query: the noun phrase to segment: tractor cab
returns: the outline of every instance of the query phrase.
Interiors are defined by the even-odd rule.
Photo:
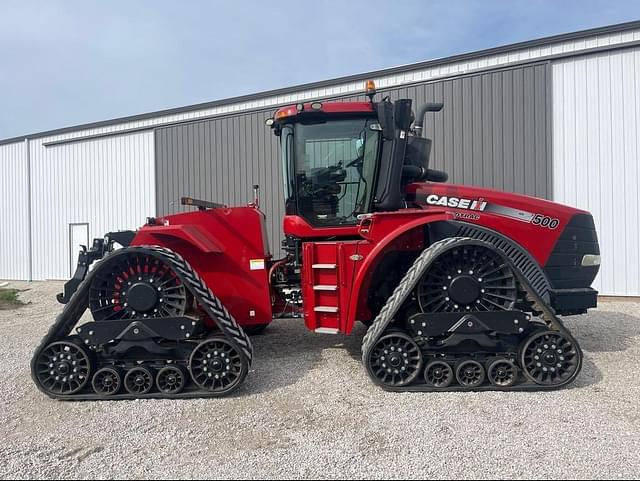
[[[370,102],[324,102],[301,103],[279,109],[268,123],[280,139],[286,210],[287,216],[294,216],[312,232],[322,228],[354,227],[358,222],[358,216],[376,211],[393,211],[405,207],[403,186],[410,182],[424,179],[446,181],[446,174],[428,169],[428,164],[431,141],[420,137],[422,118],[427,111],[436,111],[442,109],[442,104],[427,104],[427,110],[423,107],[416,123],[411,108],[411,100],[405,99],[393,103],[387,98],[374,103],[375,87],[371,81],[366,85]],[[343,229],[348,232],[354,229]]]

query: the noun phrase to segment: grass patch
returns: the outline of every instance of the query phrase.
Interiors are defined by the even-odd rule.
[[[25,304],[18,298],[19,289],[10,289],[0,288],[0,310],[4,310],[15,309]]]

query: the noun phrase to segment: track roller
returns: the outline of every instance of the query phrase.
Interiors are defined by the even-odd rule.
[[[59,341],[47,345],[38,356],[35,365],[36,379],[40,386],[46,393],[56,395],[69,395],[80,391],[89,381],[92,369],[89,355],[82,347],[73,342],[67,341]]]
[[[151,371],[147,368],[142,366],[131,368],[126,374],[124,380],[125,389],[131,394],[140,395],[149,393],[153,387],[154,383],[154,377]]]
[[[503,387],[509,387],[515,384],[518,378],[518,369],[514,363],[510,360],[505,358],[498,358],[494,360],[490,360],[487,364],[487,376],[492,385]]]
[[[185,369],[176,365],[168,365],[159,370],[156,376],[156,386],[159,392],[166,394],[177,394],[183,390],[187,382],[187,373]]]
[[[559,387],[572,381],[580,371],[582,363],[582,352],[570,337],[560,332],[554,331],[537,331],[525,340],[520,348],[519,355],[519,360],[525,376],[530,380],[540,385]]]
[[[120,369],[109,367],[105,367],[98,370],[94,375],[92,381],[92,386],[95,393],[102,396],[108,396],[116,394],[122,386],[122,378]]]
[[[485,378],[485,370],[481,363],[474,360],[463,360],[458,363],[456,369],[456,379],[461,386],[472,389],[480,386],[483,382]]]
[[[245,356],[227,339],[220,337],[215,337],[202,342],[192,351],[189,361],[189,369],[193,382],[203,389],[211,393],[224,394],[232,390],[245,379],[248,371],[248,364]]]
[[[422,354],[416,343],[407,335],[401,332],[392,332],[379,339],[370,353],[366,367],[374,380],[381,385],[389,387],[400,387],[408,385],[414,381],[420,373],[423,363]]]
[[[438,360],[431,360],[426,366],[424,373],[425,382],[431,387],[440,388],[448,387],[452,382],[454,378],[454,374],[452,369],[447,362]]]

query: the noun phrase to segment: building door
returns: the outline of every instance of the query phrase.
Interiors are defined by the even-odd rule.
[[[89,223],[71,223],[69,226],[69,263],[70,267],[69,272],[70,272],[69,276],[71,277],[75,271],[77,262],[78,254],[81,245],[89,247]]]

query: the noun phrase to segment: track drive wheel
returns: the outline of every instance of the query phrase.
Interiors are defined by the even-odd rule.
[[[187,373],[185,369],[176,365],[168,365],[159,370],[156,376],[156,385],[159,391],[164,394],[177,394],[183,390],[187,382]]]
[[[73,394],[82,390],[89,380],[92,370],[91,361],[88,353],[76,343],[68,341],[61,341],[48,344],[37,357],[34,374],[41,388],[49,394],[56,396]]]
[[[232,391],[244,381],[248,371],[248,364],[246,358],[234,344],[221,336],[203,341],[192,351],[189,361],[189,369],[193,382],[206,391],[223,395]]]
[[[145,367],[140,366],[130,369],[126,374],[124,380],[125,389],[126,389],[128,393],[135,395],[141,395],[149,393],[153,387],[154,383],[154,377],[151,371]]]
[[[540,385],[559,387],[573,381],[580,371],[582,364],[582,352],[574,340],[559,331],[537,331],[525,340],[520,348],[519,355],[519,360],[525,376],[530,380]]]
[[[458,363],[456,369],[456,378],[459,384],[463,387],[472,389],[480,386],[483,382],[485,378],[485,370],[481,363],[474,360],[463,360]]]
[[[122,379],[120,369],[109,367],[105,367],[98,370],[94,375],[92,381],[92,386],[96,394],[103,396],[110,396],[116,394],[122,386]]]
[[[453,370],[447,362],[439,360],[431,360],[426,366],[424,373],[425,382],[431,387],[440,388],[446,388],[451,384],[454,378]]]
[[[423,363],[422,354],[417,344],[407,335],[401,332],[392,332],[379,339],[373,348],[368,358],[366,367],[375,382],[386,387],[402,387],[411,384],[420,374]]]
[[[492,360],[487,363],[487,376],[492,385],[503,387],[508,387],[512,386],[517,382],[518,376],[518,369],[514,363],[510,360],[505,358],[497,358],[499,359]]]

